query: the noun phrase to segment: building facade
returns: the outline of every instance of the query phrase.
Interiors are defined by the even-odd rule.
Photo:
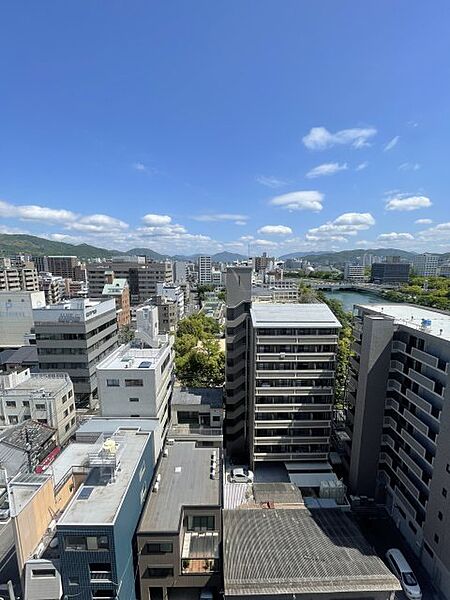
[[[81,299],[79,300],[70,300],[58,305],[52,305],[33,310],[39,363],[39,369],[44,372],[55,371],[67,372],[73,383],[77,405],[93,404],[97,394],[97,382],[96,365],[115,349],[118,337],[117,332],[116,306],[114,300],[97,301]]]
[[[51,272],[55,276],[59,276],[63,278],[69,278],[77,281],[77,268],[79,265],[79,259],[75,256],[48,256],[47,259],[48,268],[47,271]]]
[[[348,281],[361,282],[366,281],[365,272],[366,267],[363,265],[349,263],[347,262],[344,266],[344,280]]]
[[[212,281],[212,267],[211,256],[199,256],[198,259],[198,275],[199,273],[198,282],[201,285],[206,284],[210,284]]]
[[[436,276],[438,275],[439,260],[439,256],[427,253],[414,256],[413,261],[413,268],[416,275],[425,277]]]
[[[29,368],[19,373],[15,372],[0,376],[0,422],[2,426],[14,425],[29,419],[48,426],[56,430],[58,444],[63,446],[73,434],[76,428],[76,420],[73,385],[68,375],[64,373],[37,373],[31,374]]]
[[[31,292],[16,291],[12,292],[0,291],[0,348],[17,347],[28,345],[30,341],[34,341],[34,321],[33,310],[39,308],[45,307],[46,304],[44,292],[39,291]]]
[[[107,282],[104,286],[102,293],[103,299],[112,298],[115,300],[118,326],[122,327],[130,324],[131,320],[129,287],[126,279],[115,279],[111,276],[107,277]]]
[[[350,376],[347,397],[347,432],[349,437],[344,458],[348,471],[348,482],[351,493],[373,497],[385,503],[395,522],[445,597],[450,598],[450,538],[447,534],[450,517],[450,402],[449,370],[450,354],[450,315],[416,306],[392,304],[388,305],[358,306],[354,321],[354,356],[351,360]]]
[[[28,291],[30,292],[39,290],[38,274],[32,263],[29,263],[24,265],[15,267],[0,268],[0,291]]]
[[[378,284],[403,283],[408,283],[409,279],[410,267],[410,263],[392,262],[377,262],[372,264],[371,269],[371,281]]]

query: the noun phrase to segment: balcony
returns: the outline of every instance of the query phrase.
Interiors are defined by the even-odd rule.
[[[219,532],[215,531],[199,532],[191,531],[184,534],[181,562],[181,571],[182,575],[208,575],[220,571],[220,556],[219,551],[220,539]]]

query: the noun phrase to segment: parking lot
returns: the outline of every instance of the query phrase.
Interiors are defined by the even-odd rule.
[[[439,600],[440,596],[436,592],[432,586],[428,575],[422,567],[419,560],[411,551],[390,517],[385,519],[359,519],[358,522],[364,534],[379,556],[386,562],[385,555],[388,549],[393,548],[399,548],[403,553],[414,572],[420,584],[423,596],[421,600]],[[407,600],[403,592],[398,592],[396,596],[397,600]]]

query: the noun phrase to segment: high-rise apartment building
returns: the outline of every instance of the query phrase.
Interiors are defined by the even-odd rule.
[[[175,261],[173,264],[174,278],[174,282],[177,284],[184,284],[187,280],[187,261]]]
[[[88,403],[93,404],[97,391],[96,365],[117,346],[117,330],[116,305],[114,300],[97,301],[81,299],[67,301],[61,304],[51,305],[33,311],[40,371],[62,371],[68,373],[73,383],[77,404],[84,405]]]
[[[38,274],[32,263],[29,263],[24,265],[15,267],[8,267],[0,268],[0,291],[28,291],[30,292],[39,290]]]
[[[59,276],[55,276],[50,273],[40,273],[39,278],[39,286],[40,290],[44,292],[47,304],[56,304],[60,302],[65,296],[66,292],[65,280]]]
[[[446,598],[450,598],[450,540],[448,525],[450,518],[450,385],[449,376],[450,350],[450,314],[403,304],[356,306],[357,313],[354,318],[354,356],[351,360],[349,384],[347,395],[347,431],[349,438],[344,459],[348,469],[348,482],[351,493],[376,498],[378,502],[384,502],[394,521]]]
[[[438,274],[439,260],[439,256],[427,253],[413,256],[413,267],[415,275],[426,277],[435,276]]]
[[[64,278],[77,279],[77,273],[76,269],[79,264],[79,259],[75,256],[47,256],[48,269],[47,270],[55,276],[59,276]]]
[[[198,256],[198,272],[199,276],[198,281],[199,284],[208,284],[212,282],[212,267],[211,256]]]
[[[227,338],[225,438],[228,452],[233,456],[246,458],[251,465],[261,461],[296,461],[321,462],[326,461],[329,450],[336,354],[340,323],[325,304],[251,304],[251,269],[246,266],[227,269]]]

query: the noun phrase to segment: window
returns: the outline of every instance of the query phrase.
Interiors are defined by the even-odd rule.
[[[446,472],[449,473],[450,473],[450,464],[449,462],[446,466]]]
[[[434,541],[437,545],[439,542],[439,535],[435,533],[434,536]]]
[[[410,520],[408,523],[408,524],[410,528],[414,533],[415,534],[417,533],[417,529]]]
[[[69,390],[68,395],[68,396],[70,399],[73,395],[73,390]]]
[[[64,545],[66,550],[76,551],[97,550],[105,550],[109,549],[109,541],[107,536],[79,536],[67,535],[64,539]]]
[[[14,401],[6,401],[6,406],[9,407],[15,408],[16,406],[16,402]]]
[[[44,405],[46,404],[38,403],[35,405],[35,409],[38,410],[45,410],[46,406]]]
[[[438,511],[438,518],[441,522],[443,519],[443,513],[440,511]]]
[[[103,581],[111,577],[111,571],[112,571],[110,563],[89,563],[90,576],[91,580],[97,580],[101,579]]]
[[[23,401],[22,404],[24,408],[28,408],[30,405],[29,401]]]
[[[69,408],[70,412],[73,412],[74,408],[74,404],[71,404]]]
[[[92,598],[93,600],[102,599],[102,600],[106,599],[113,600],[117,597],[115,594],[114,590],[106,590],[98,589],[92,591]]]
[[[447,490],[446,488],[442,488],[442,496],[446,498],[447,496]]]
[[[221,417],[219,416],[215,415],[213,416],[212,417],[212,421],[217,422],[219,422]]]
[[[69,412],[68,409],[65,409],[64,413],[62,414],[64,414],[64,418],[68,416]]]
[[[120,380],[118,379],[106,379],[106,383],[107,387],[119,387],[120,385]]]
[[[125,379],[125,387],[143,387],[143,380],[141,379]]]
[[[189,518],[189,530],[194,531],[210,531],[215,529],[215,520],[214,516],[193,516]]]
[[[425,542],[424,543],[424,547],[427,553],[432,557],[434,556],[434,552],[431,549],[429,545]]]
[[[173,568],[158,567],[155,567],[151,568],[147,568],[147,569],[144,574],[144,578],[160,578],[158,579],[169,577],[173,577],[174,572]]]
[[[70,428],[70,423],[67,423],[65,426],[65,432],[68,432]]]
[[[137,397],[130,397],[129,400],[129,402],[139,402],[140,399]]]
[[[144,547],[142,553],[145,554],[165,554],[173,552],[173,544],[171,543],[155,542],[157,543],[147,543]]]
[[[52,578],[56,577],[56,570],[54,569],[32,569],[32,578]]]
[[[64,395],[62,398],[62,403],[64,404],[67,400],[67,395]]]

